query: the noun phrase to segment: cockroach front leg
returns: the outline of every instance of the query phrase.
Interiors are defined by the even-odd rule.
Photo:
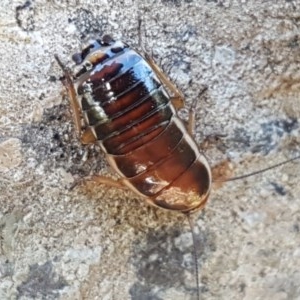
[[[71,71],[65,66],[57,55],[55,55],[55,58],[62,69],[64,73],[65,78],[63,81],[64,86],[65,86],[68,93],[70,104],[72,111],[73,120],[74,122],[77,134],[80,138],[82,143],[85,144],[91,144],[96,142],[96,138],[93,133],[90,127],[82,131],[81,122],[81,112],[80,114],[81,109],[77,100],[76,93],[74,86],[74,84],[72,78]]]
[[[68,92],[69,99],[73,114],[73,118],[78,136],[79,136],[83,144],[92,144],[96,142],[96,138],[93,133],[90,127],[89,127],[82,132],[81,127],[81,119],[80,108],[79,104],[77,100],[76,93],[73,82],[71,72],[61,61],[57,55],[55,55],[55,58],[62,69],[64,73],[65,78],[63,82]],[[100,175],[89,176],[75,181],[71,188],[72,189],[79,184],[84,181],[93,181],[99,184],[104,184],[112,187],[121,188],[126,188],[126,187],[120,178],[120,180],[115,180],[109,177],[104,176]]]

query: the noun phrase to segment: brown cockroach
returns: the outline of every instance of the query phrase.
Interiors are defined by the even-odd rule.
[[[184,101],[183,95],[169,80],[148,54],[141,55],[121,41],[114,41],[110,36],[105,36],[100,40],[95,40],[80,53],[72,56],[76,65],[74,73],[65,67],[59,58],[55,56],[65,75],[64,84],[68,92],[77,131],[80,135],[83,143],[97,143],[104,152],[109,163],[121,178],[117,180],[101,176],[93,176],[92,180],[101,184],[106,184],[117,187],[127,187],[154,206],[187,214],[192,233],[194,246],[194,254],[196,273],[197,297],[200,298],[195,235],[190,214],[203,208],[208,199],[213,181],[210,167],[205,157],[200,151],[193,137],[194,111],[190,109],[190,115],[187,126],[177,115],[177,110],[183,107]],[[236,180],[260,173],[299,158],[299,156],[271,167],[241,176],[227,179],[221,181]],[[166,88],[173,93],[173,97],[169,95]],[[84,122],[84,131],[81,125],[82,118]]]

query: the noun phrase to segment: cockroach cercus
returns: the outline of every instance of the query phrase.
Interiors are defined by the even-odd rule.
[[[106,184],[117,187],[127,187],[154,206],[187,214],[192,233],[194,246],[194,254],[196,273],[197,297],[200,298],[195,236],[190,214],[203,208],[208,199],[213,181],[210,167],[205,157],[200,151],[193,137],[194,111],[191,110],[187,126],[177,115],[177,110],[184,106],[184,98],[180,91],[174,86],[155,63],[150,56],[145,53],[141,55],[123,42],[113,40],[110,36],[105,36],[100,40],[95,40],[80,53],[73,56],[76,67],[72,73],[56,55],[55,57],[64,72],[64,84],[67,89],[72,108],[75,125],[83,143],[97,143],[106,155],[106,159],[119,176],[120,180],[115,180],[101,176],[92,176],[92,180],[100,184]],[[299,158],[299,156],[271,167],[242,176],[226,179],[221,181],[235,180],[260,173]],[[172,91],[172,97],[166,90]],[[84,127],[80,126],[83,119]]]

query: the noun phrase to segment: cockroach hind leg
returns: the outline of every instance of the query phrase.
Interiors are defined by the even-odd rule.
[[[77,186],[88,181],[91,181],[98,184],[102,184],[107,186],[116,188],[121,189],[125,189],[128,187],[123,183],[122,179],[114,179],[110,177],[102,175],[90,175],[92,176],[88,176],[77,179],[74,182],[69,188],[69,190],[72,190]]]
[[[113,179],[113,178],[101,175],[93,175],[89,177],[89,180],[94,182],[98,184],[103,184],[112,187],[122,189],[127,189],[127,187],[124,183],[122,179]]]

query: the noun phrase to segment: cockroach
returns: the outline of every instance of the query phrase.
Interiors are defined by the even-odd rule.
[[[117,180],[101,176],[92,176],[92,180],[100,184],[106,184],[117,187],[128,188],[154,206],[183,213],[188,217],[193,239],[197,292],[197,298],[200,299],[199,284],[196,250],[196,241],[190,214],[203,208],[208,199],[213,181],[211,169],[205,156],[200,151],[193,137],[194,117],[194,109],[191,109],[187,125],[178,117],[177,112],[184,104],[184,96],[171,82],[147,53],[141,54],[129,47],[126,43],[114,40],[109,36],[105,36],[101,39],[95,40],[80,53],[73,55],[73,60],[76,65],[74,71],[70,71],[61,61],[56,54],[55,58],[64,72],[64,84],[67,90],[71,104],[76,129],[83,143],[97,143],[105,154],[107,161],[121,178]],[[263,172],[299,158],[299,156],[262,170],[241,176],[222,180],[221,182],[240,179]],[[83,119],[84,126],[80,125]]]

